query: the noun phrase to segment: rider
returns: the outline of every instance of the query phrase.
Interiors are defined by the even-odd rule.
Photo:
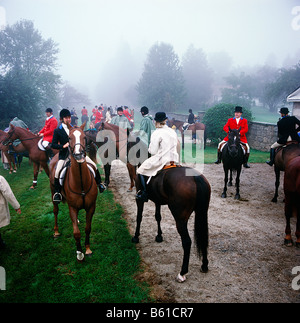
[[[52,148],[59,150],[59,159],[56,166],[54,182],[54,186],[55,192],[53,196],[53,202],[58,203],[62,202],[61,190],[61,186],[59,182],[59,174],[64,165],[66,159],[67,159],[69,152],[69,129],[67,125],[71,125],[71,112],[67,109],[62,109],[60,112],[61,125],[56,129],[55,129],[52,142]],[[96,165],[87,155],[86,158],[86,162],[92,164],[97,172],[95,172],[96,176],[95,179],[100,192],[101,194],[105,190],[105,186],[101,182],[101,177]]]
[[[111,121],[111,125],[112,124],[119,126],[120,128],[127,129],[127,133],[129,134],[129,132],[131,129],[132,128],[129,121],[125,115],[124,114],[123,109],[122,107],[118,107],[117,110],[117,116],[114,116]]]
[[[289,141],[295,141],[300,142],[300,138],[298,134],[300,130],[300,121],[294,116],[289,116],[289,111],[287,107],[283,107],[279,110],[282,118],[277,122],[278,131],[278,135],[279,139],[271,146],[270,153],[270,161],[265,162],[269,165],[273,167],[275,156],[275,150],[276,148],[284,145]],[[298,125],[298,126],[296,130],[296,125]]]
[[[153,122],[153,118],[149,115],[149,109],[145,106],[144,106],[140,109],[141,115],[142,113],[143,118],[140,124],[140,132],[144,131],[143,132],[147,135],[147,146],[149,146],[152,132],[156,129]]]
[[[195,123],[195,116],[192,111],[192,109],[189,109],[189,113],[187,122],[183,124],[183,130],[186,130],[189,126],[190,125]]]
[[[150,143],[148,151],[153,155],[144,161],[140,167],[137,170],[138,175],[143,189],[137,192],[136,199],[146,202],[148,201],[148,195],[146,189],[146,185],[145,181],[144,176],[155,176],[157,172],[167,165],[171,165],[175,164],[179,162],[179,156],[177,150],[178,138],[176,133],[173,129],[169,128],[166,124],[167,117],[165,112],[157,112],[154,119],[155,123],[156,130],[152,134]]]
[[[235,112],[235,117],[229,119],[223,128],[223,129],[227,134],[229,133],[229,129],[235,129],[239,130],[240,128],[240,141],[243,146],[245,149],[245,158],[244,167],[246,168],[250,168],[249,164],[248,166],[248,161],[250,153],[250,148],[247,142],[246,134],[248,131],[248,123],[246,119],[242,117],[242,107],[236,105],[235,109],[234,114]],[[218,148],[217,162],[216,160],[215,164],[217,164],[221,163],[221,160],[222,150],[224,146],[228,141],[228,135],[219,143]]]
[[[43,137],[42,144],[41,142],[42,145],[46,150],[47,155],[49,158],[54,156],[51,146],[54,130],[57,128],[58,122],[56,118],[55,118],[53,114],[53,110],[51,108],[47,108],[45,112],[47,117],[45,123],[44,127],[38,132],[38,136]]]

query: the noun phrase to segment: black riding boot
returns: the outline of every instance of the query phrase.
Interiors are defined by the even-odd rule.
[[[272,148],[270,150],[270,161],[266,161],[267,164],[271,166],[273,166],[275,157],[275,150],[276,149]]]
[[[243,165],[245,168],[250,168],[249,164],[248,166],[249,153],[248,152],[245,156],[245,161]]]
[[[46,153],[49,159],[51,159],[54,155],[54,154],[51,148],[51,147],[50,143],[45,149],[46,149]]]
[[[139,200],[146,202],[148,202],[148,195],[146,189],[146,185],[144,176],[140,174],[138,174],[139,179],[142,187],[142,189],[138,191],[136,195],[136,199]]]
[[[221,162],[221,158],[222,152],[220,151],[218,151],[217,156],[217,161],[216,159],[215,164],[220,164]]]
[[[106,188],[104,184],[102,183],[100,174],[98,168],[96,171],[96,175],[95,179],[100,193],[103,193],[105,189]]]
[[[54,188],[55,192],[53,196],[53,201],[55,204],[59,204],[62,200],[61,190],[61,186],[59,182],[59,179],[58,178],[54,178]]]

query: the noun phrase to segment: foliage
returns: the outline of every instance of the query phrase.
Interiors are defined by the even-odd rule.
[[[34,127],[34,123],[42,112],[44,117],[45,108],[52,107],[57,103],[58,89],[61,77],[55,74],[56,64],[57,45],[50,39],[44,40],[38,31],[35,29],[32,21],[23,20],[11,26],[8,25],[4,30],[0,31],[0,109],[2,120],[1,127],[7,127],[10,116],[17,116],[25,121],[29,125]]]
[[[9,226],[1,228],[1,234],[6,243],[7,247],[0,251],[0,265],[6,269],[6,291],[0,291],[0,303],[92,303],[139,303],[152,301],[149,295],[149,287],[135,278],[140,272],[140,258],[135,244],[131,240],[121,206],[115,202],[111,191],[106,191],[97,197],[96,211],[92,223],[91,241],[92,257],[87,257],[83,264],[76,263],[76,250],[72,227],[67,204],[60,204],[58,220],[61,235],[58,239],[53,239],[54,218],[48,176],[43,172],[39,175],[37,189],[28,191],[33,176],[32,167],[25,158],[21,167],[16,174],[9,175],[0,164],[0,174],[6,178],[15,194],[21,206],[22,212],[20,216],[10,206],[11,222]],[[79,213],[81,239],[84,248],[85,214],[82,209]]]
[[[223,129],[224,125],[226,124],[228,119],[234,117],[234,111],[235,105],[226,103],[220,103],[207,110],[203,118],[203,122],[206,126],[208,139],[215,143],[216,143],[223,139],[226,134]],[[243,113],[242,117],[248,120],[248,122],[252,120],[252,112],[248,109],[243,107]]]
[[[178,106],[184,103],[185,94],[184,81],[181,67],[179,63],[179,58],[175,53],[171,45],[164,43],[157,43],[151,47],[148,54],[147,60],[144,66],[144,71],[136,87],[138,94],[138,100],[141,105],[146,105],[153,111],[176,111]]]

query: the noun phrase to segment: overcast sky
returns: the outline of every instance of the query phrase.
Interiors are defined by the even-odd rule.
[[[110,63],[117,57],[122,65],[120,48],[127,48],[135,58],[137,65],[143,66],[149,48],[156,42],[166,42],[173,46],[180,59],[190,44],[203,49],[206,54],[225,51],[233,58],[234,65],[247,65],[264,64],[270,56],[276,57],[276,63],[280,66],[287,56],[294,56],[300,46],[300,0],[113,0],[0,0],[0,26],[6,24],[12,24],[21,19],[28,19],[34,22],[35,28],[39,30],[45,39],[52,38],[59,46],[59,72],[64,80],[75,86],[88,87],[91,97],[101,100],[94,92],[99,80],[108,77]]]

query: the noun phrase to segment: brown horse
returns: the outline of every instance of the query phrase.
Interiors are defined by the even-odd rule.
[[[70,166],[67,168],[63,185],[62,190],[63,201],[68,203],[70,217],[73,225],[73,234],[76,242],[77,252],[77,260],[80,262],[84,260],[84,254],[82,250],[80,239],[81,238],[78,226],[78,211],[82,209],[86,211],[85,243],[86,251],[86,255],[90,255],[92,252],[90,248],[89,235],[90,237],[92,217],[95,211],[98,191],[96,182],[93,175],[89,169],[85,158],[86,154],[85,147],[86,147],[84,130],[85,123],[79,127],[72,127],[68,125],[70,131],[69,136]],[[54,191],[54,183],[55,167],[58,160],[58,153],[52,159],[50,163],[50,186],[53,197]],[[57,218],[59,209],[57,204],[53,203],[53,210],[55,218],[54,237],[60,236],[59,235]]]
[[[195,211],[194,235],[195,237],[198,255],[202,255],[202,264],[201,269],[204,273],[208,271],[207,249],[208,247],[208,221],[207,216],[211,192],[210,186],[205,177],[192,168],[184,167],[174,167],[172,168],[164,169],[151,179],[147,186],[148,197],[155,203],[155,217],[158,227],[158,233],[156,237],[156,242],[162,242],[162,231],[160,226],[161,218],[161,213],[160,211],[161,205],[168,205],[169,208],[176,222],[177,230],[181,238],[184,253],[182,267],[177,279],[180,283],[186,280],[185,276],[188,272],[189,261],[191,245],[191,241],[187,227],[189,218],[192,212]],[[135,234],[131,242],[139,243],[140,228],[142,217],[144,202],[137,199],[137,224]],[[141,188],[141,184],[137,175],[136,182],[137,191]]]
[[[285,246],[292,246],[293,242],[291,234],[290,220],[295,212],[297,219],[296,230],[295,234],[297,238],[296,243],[296,247],[300,248],[300,156],[299,156],[292,159],[287,163],[285,165],[284,183],[285,203],[285,207],[286,227],[285,231],[286,235],[284,240]]]
[[[30,160],[33,162],[34,174],[33,184],[29,189],[34,189],[37,185],[37,180],[40,167],[41,165],[49,178],[49,170],[47,162],[48,162],[48,157],[45,151],[40,150],[38,147],[38,143],[41,138],[30,131],[26,129],[20,127],[16,127],[11,124],[11,128],[7,134],[6,140],[3,141],[3,145],[7,145],[17,139],[21,141],[27,152],[28,150]],[[53,150],[54,154],[58,152],[57,150]]]
[[[118,158],[126,164],[129,173],[130,181],[130,186],[128,190],[130,192],[132,191],[135,184],[136,171],[136,167],[144,161],[148,156],[147,150],[148,148],[146,144],[132,133],[127,137],[127,130],[124,129],[112,124],[106,122],[99,125],[98,132],[92,131],[86,131],[87,143],[89,147],[89,155],[92,160],[96,162],[96,151],[93,142],[99,148],[97,154],[101,159],[104,166],[105,182],[106,187],[108,187],[110,180],[110,174],[112,161]],[[137,157],[135,160],[135,153]]]
[[[199,140],[203,140],[203,145],[205,150],[206,146],[206,138],[207,140],[206,126],[202,123],[197,122],[193,124],[190,124],[187,130],[192,132],[192,138],[195,142],[197,138],[197,136]],[[170,119],[172,120],[168,120],[168,126],[171,127],[175,126],[180,132],[182,136],[182,148],[184,148],[184,134],[186,130],[183,129],[184,122],[183,121],[175,120],[175,118]],[[203,131],[204,133],[203,139],[201,136],[200,137],[198,131]]]
[[[280,183],[280,173],[281,171],[285,171],[286,164],[294,158],[298,156],[300,156],[300,146],[297,142],[291,141],[293,142],[288,142],[286,146],[278,148],[278,149],[275,156],[274,163],[274,168],[276,180],[275,181],[275,193],[272,202],[277,202],[278,194],[278,190]]]

